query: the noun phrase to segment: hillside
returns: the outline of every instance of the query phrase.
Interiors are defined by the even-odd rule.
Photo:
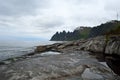
[[[110,31],[116,30],[119,25],[120,27],[120,21],[112,20],[114,21],[107,22],[98,26],[92,28],[89,34],[89,38],[94,37],[95,37],[99,36],[104,35],[111,32],[112,35],[112,32]],[[118,33],[117,32],[117,34],[118,34]]]
[[[56,32],[52,37],[50,40],[53,41],[68,41],[81,39],[85,39],[99,36],[111,34],[114,35],[119,35],[120,33],[120,21],[114,20],[107,22],[97,26],[93,27],[94,28],[88,27],[78,27],[72,32],[68,32],[70,31],[66,32],[65,30],[62,32]]]
[[[90,27],[78,27],[72,32],[68,32],[70,31],[66,32],[65,30],[62,32],[57,32],[52,36],[51,41],[67,41],[76,40],[84,38],[84,39],[88,38],[89,33],[91,29]]]
[[[106,35],[120,35],[120,26],[119,26],[114,29],[106,33]]]

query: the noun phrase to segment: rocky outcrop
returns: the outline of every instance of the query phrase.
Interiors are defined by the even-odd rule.
[[[120,36],[112,36],[114,37],[110,37],[108,42],[107,43],[105,50],[105,59],[107,63],[107,64],[114,72],[115,73],[119,75],[120,77]]]
[[[58,46],[63,45],[63,43],[57,43],[50,45],[38,46],[36,47],[35,52],[36,53],[40,52],[53,51],[58,51]]]
[[[97,38],[92,38],[87,40],[83,45],[81,45],[79,49],[82,50],[94,52],[97,52],[102,53],[104,51],[105,43],[105,38],[103,37],[95,37]]]
[[[68,48],[72,46],[79,46],[79,42],[74,42],[70,41],[68,42],[60,43],[56,43],[51,45],[39,46],[36,47],[35,52],[36,53],[44,52],[49,51],[53,51],[62,52],[62,50]]]
[[[82,50],[94,52],[97,53],[95,52],[99,53],[112,54],[120,55],[120,36],[113,36],[108,39],[106,39],[106,37],[101,36],[103,37],[98,37],[89,39],[80,46],[79,45],[79,50]]]
[[[118,55],[106,55],[105,58],[105,60],[108,66],[112,69],[114,73],[118,74],[120,77],[120,56]]]
[[[36,50],[34,51],[37,52],[52,51],[61,51],[63,49],[71,47],[77,46],[76,50],[81,50],[88,51],[96,53],[100,53],[111,54],[115,54],[120,55],[120,37],[118,36],[117,38],[116,36],[114,37],[115,36],[108,38],[110,39],[106,39],[106,37],[102,36],[100,37],[93,38],[86,40],[82,40],[70,42],[60,43],[56,43],[51,45],[41,46],[37,46]]]
[[[58,49],[62,49],[68,47],[76,45],[73,43],[75,42],[67,42],[57,47]]]
[[[0,80],[87,80],[85,79],[92,80],[98,79],[103,80],[115,80],[115,76],[112,74],[110,69],[102,64],[98,62],[98,61],[88,54],[90,52],[83,51],[76,52],[74,52],[67,54],[62,54],[50,56],[44,56],[40,57],[38,54],[36,57],[28,58],[30,59],[25,59],[21,61],[17,61],[11,64],[5,65],[1,65],[0,68]],[[86,76],[89,74],[85,72],[89,69],[90,71],[90,73],[93,73],[89,76],[93,75],[97,75],[97,77],[94,76],[94,78],[88,79],[90,77]]]
[[[120,75],[120,36],[111,36],[107,38],[105,37],[99,37],[91,39],[90,39],[81,46],[80,45],[80,50],[84,50],[93,52],[98,54],[99,53],[103,54],[103,58],[104,58],[107,64],[113,71],[115,73],[119,75]]]
[[[105,51],[106,54],[115,54],[120,55],[120,36],[116,37],[110,37],[110,38],[106,46]]]
[[[116,76],[115,77],[113,72],[112,74],[110,68],[117,74],[120,74],[120,56],[119,58],[120,50],[120,37],[112,37],[107,40],[106,37],[95,37],[97,38],[93,38],[86,40],[81,40],[69,42],[60,43],[56,43],[51,45],[37,46],[34,53],[31,53],[18,58],[10,59],[5,61],[1,63],[0,68],[0,79],[3,80],[82,80],[115,80]],[[105,59],[109,67],[107,67],[99,62],[93,55],[88,55],[91,54],[94,53],[98,54],[99,53],[104,54]],[[50,55],[45,56],[41,56],[41,53],[46,52],[48,51],[51,51],[62,52],[62,53],[55,55],[54,55],[48,56]],[[120,80],[120,78],[118,79],[119,80]]]

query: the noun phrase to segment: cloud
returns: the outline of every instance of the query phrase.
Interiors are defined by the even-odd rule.
[[[35,10],[40,7],[44,7],[44,3],[46,3],[46,0],[28,0],[30,1],[26,0],[0,0],[0,13],[1,11],[0,15],[5,16],[13,16],[18,15],[16,16],[26,15],[35,14]]]
[[[51,36],[57,31],[68,30],[72,31],[74,29],[78,26],[94,26],[113,19],[116,19],[116,15],[117,11],[119,14],[120,12],[119,0],[0,0],[0,36],[4,36],[18,37],[22,38],[27,37],[43,38],[50,39]]]

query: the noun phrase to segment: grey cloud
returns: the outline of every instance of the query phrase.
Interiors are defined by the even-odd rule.
[[[44,4],[46,4],[46,0],[0,0],[0,15],[9,16],[13,15],[11,16],[18,15],[26,15],[35,13],[35,11],[39,6],[39,8],[45,6]]]
[[[73,0],[75,1],[71,0],[72,4],[74,2],[76,4],[85,4],[83,5],[89,4],[93,4],[97,2],[99,0]]]
[[[53,19],[52,21],[48,21],[41,23],[43,22],[38,22],[34,23],[36,24],[36,27],[43,27],[44,29],[47,28],[47,29],[50,28],[59,27],[63,25],[64,25],[64,21],[62,20],[58,20],[54,19],[56,20]]]
[[[119,5],[120,1],[120,0],[110,0],[108,1],[106,0],[105,6],[105,10],[115,12],[119,11],[118,12],[120,13],[120,3]]]
[[[53,27],[52,28],[60,26],[64,24],[61,20],[60,22],[48,23],[44,24],[43,27],[49,28]]]
[[[115,19],[116,14],[117,10],[120,14],[120,4],[119,6],[120,1],[118,0],[0,0],[0,31],[2,32],[1,36],[4,35],[8,35],[6,34],[12,35],[16,34],[16,36],[22,36],[27,37],[28,35],[30,36],[47,37],[47,38],[54,34],[56,31],[69,30],[73,30],[75,27],[80,26],[91,26],[101,24],[101,22],[104,22],[108,20]]]

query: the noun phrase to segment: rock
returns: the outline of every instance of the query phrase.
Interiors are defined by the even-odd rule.
[[[120,71],[120,57],[118,56],[117,57],[113,55],[118,55],[120,54],[120,39],[111,37],[107,44],[106,45],[106,41],[105,37],[95,37],[97,38],[93,38],[86,40],[80,40],[75,42],[57,43],[51,45],[37,46],[36,50],[35,48],[35,53],[28,54],[22,57],[13,59],[9,61],[14,61],[14,63],[12,62],[1,62],[0,65],[0,79],[3,80],[45,80],[77,80],[83,78],[83,80],[114,80],[115,77],[111,72],[110,68],[114,71],[114,67],[116,69],[115,71],[119,71],[114,73],[117,73],[117,75]],[[101,53],[101,54],[105,52],[106,61],[108,65],[109,67],[105,67],[107,66],[106,65],[99,63],[96,59],[96,58],[91,55],[88,54],[91,53],[87,51],[89,51],[97,53]],[[36,53],[40,53],[45,52],[48,51],[58,51],[63,52],[63,54],[48,56],[50,55],[44,56],[38,56],[42,54],[34,54]],[[3,71],[2,66],[6,67]],[[88,67],[84,66],[87,65]],[[6,64],[8,65],[3,65]]]
[[[19,61],[12,64],[4,65],[7,67],[4,71],[1,67],[3,66],[0,66],[0,79],[3,80],[33,80],[31,79],[40,80],[52,80],[58,78],[67,76],[68,77],[72,75],[74,75],[78,73],[79,73],[79,74],[83,72],[84,68],[85,67],[79,64],[80,65],[74,65],[76,62],[78,56],[80,56],[80,54],[77,54],[73,56],[66,54],[63,55],[57,55],[51,56],[32,58],[25,60]],[[75,59],[72,59],[73,58]]]
[[[105,60],[107,64],[113,71],[115,73],[120,76],[120,36],[113,36],[111,37],[110,37],[108,42],[107,43],[105,50]]]
[[[63,43],[56,43],[54,44],[41,46],[37,46],[35,50],[35,52],[40,52],[53,51],[59,51],[58,48],[60,45],[63,45]]]
[[[101,53],[112,54],[116,54],[120,55],[120,37],[111,37],[109,41],[108,42],[107,44],[106,42],[106,38],[104,36],[100,36],[100,37],[93,38],[86,40],[81,40],[74,42],[76,41],[72,42],[59,43],[51,44],[53,45],[38,46],[37,47],[35,51],[36,52],[42,52],[51,50],[52,51],[58,51],[65,48],[73,46],[78,46],[80,47],[75,50],[82,50],[94,52]]]
[[[120,55],[120,36],[111,36],[108,41],[107,41],[105,37],[101,36],[101,37],[92,38],[87,40],[88,41],[84,41],[84,43],[79,46],[79,50],[83,50],[88,51],[100,53],[111,54],[115,54]],[[80,41],[79,43],[81,43]]]
[[[34,57],[27,59],[25,59],[21,61],[17,61],[11,64],[5,65],[0,66],[0,79],[3,80],[79,80],[81,79],[81,75],[87,67],[84,65],[88,65],[92,68],[93,67],[97,67],[102,69],[100,70],[104,70],[104,66],[101,64],[96,60],[91,57],[86,53],[89,53],[84,51],[80,51],[76,53],[73,52],[68,54],[63,54],[50,56],[38,57]],[[95,75],[94,76],[101,79],[103,78],[107,80],[110,80],[109,77],[100,77],[108,74],[103,74],[106,72],[101,72],[101,74]],[[108,73],[112,75],[111,72],[108,71]],[[107,66],[107,68],[105,67],[106,71],[108,68]],[[4,69],[2,68],[5,67]]]
[[[105,41],[104,37],[96,37],[98,38],[88,39],[88,41],[87,41],[82,45],[80,47],[81,50],[89,51],[94,52],[103,53],[105,45]]]
[[[47,51],[47,47],[45,46],[37,46],[37,49],[36,47],[35,52],[42,52]]]
[[[116,37],[111,37],[107,44],[105,51],[106,54],[115,54],[120,55],[120,36]]]
[[[64,44],[65,43],[56,43],[52,44],[52,46],[57,47]]]
[[[98,62],[101,64],[107,67],[109,66],[105,63],[107,62]]]
[[[67,42],[63,44],[59,46],[58,45],[58,49],[63,49],[67,47],[73,46],[74,44],[74,42]]]
[[[5,64],[10,64],[12,62],[10,61],[4,61]]]
[[[91,72],[89,68],[88,68],[83,72],[82,76],[83,80],[104,80],[104,79],[101,75]]]
[[[5,62],[1,61],[0,64],[1,65],[5,65]]]
[[[106,59],[107,64],[113,71],[115,73],[120,76],[120,56],[118,55],[114,56],[116,55],[110,55],[108,56],[109,55],[105,56],[105,61]]]

